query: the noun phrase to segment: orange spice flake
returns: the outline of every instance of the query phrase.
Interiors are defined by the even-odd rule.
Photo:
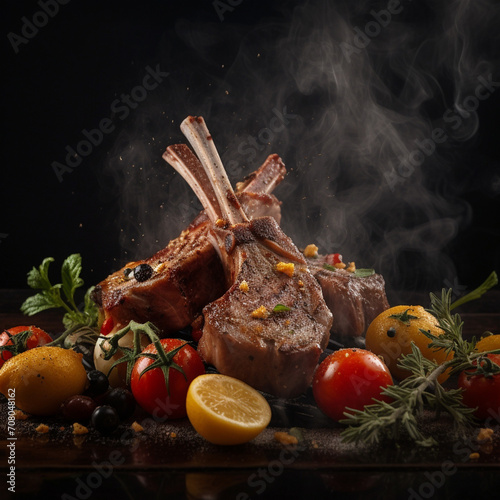
[[[292,277],[294,273],[295,269],[295,267],[294,263],[290,263],[280,262],[276,265],[276,270],[285,274],[290,277]]]
[[[307,245],[303,252],[304,256],[308,258],[314,258],[318,256],[318,248],[317,246],[313,244],[308,244],[310,245]]]
[[[260,319],[264,319],[268,318],[270,314],[266,307],[262,305],[258,308],[253,311],[252,310],[251,316],[254,318]]]

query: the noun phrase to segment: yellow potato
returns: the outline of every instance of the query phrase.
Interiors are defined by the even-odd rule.
[[[43,416],[56,414],[59,410],[62,402],[70,396],[82,393],[86,389],[87,378],[85,369],[82,363],[83,355],[74,351],[52,346],[42,346],[24,352],[9,359],[0,370],[0,392],[9,397],[13,397],[16,407],[27,413]]]
[[[419,330],[423,329],[437,336],[444,334],[443,330],[437,326],[438,320],[421,306],[413,306],[400,305],[391,308],[383,312],[372,321],[366,333],[366,348],[382,357],[394,377],[401,380],[410,375],[409,371],[403,369],[398,366],[401,356],[410,354],[412,342],[418,347],[425,358],[441,363],[451,358],[452,354],[447,357],[443,350],[434,350],[428,347],[431,340]],[[443,382],[449,377],[448,372],[445,372],[438,377],[439,382]]]
[[[500,335],[492,335],[486,336],[479,340],[476,345],[475,350],[479,352],[491,351],[496,350],[500,350]]]

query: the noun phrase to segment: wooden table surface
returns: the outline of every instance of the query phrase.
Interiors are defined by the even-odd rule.
[[[341,426],[329,421],[316,407],[310,393],[291,401],[268,398],[274,414],[270,426],[252,442],[240,446],[224,447],[209,444],[196,434],[186,419],[173,422],[157,422],[138,409],[131,422],[123,423],[112,437],[103,437],[93,431],[84,436],[74,436],[68,423],[56,418],[46,419],[31,417],[25,421],[16,421],[16,441],[7,441],[5,421],[7,414],[6,403],[2,401],[0,425],[0,468],[4,479],[9,471],[8,457],[15,458],[16,498],[33,498],[42,491],[50,498],[139,498],[145,495],[154,498],[306,498],[313,493],[315,498],[467,498],[491,491],[500,485],[500,420],[492,444],[480,446],[475,439],[477,428],[463,435],[456,435],[446,417],[436,421],[430,414],[422,423],[439,442],[439,447],[419,448],[407,442],[390,443],[374,448],[344,444],[340,438]],[[22,324],[35,324],[53,333],[61,330],[60,315],[52,310],[28,319],[19,312],[19,306],[30,292],[23,290],[0,290],[0,329]],[[500,333],[500,291],[492,290],[480,300],[458,309],[464,321],[464,334],[480,336],[485,330]],[[303,437],[298,446],[290,448],[277,442],[273,437],[277,430],[289,431],[298,427]],[[398,299],[406,298],[408,303],[427,305],[427,294],[398,294]],[[135,434],[129,427],[133,419],[142,424],[145,431]],[[39,434],[34,430],[42,421],[50,425],[48,434]],[[0,498],[8,498],[8,477],[0,486]],[[479,452],[479,459],[470,459],[472,452]]]

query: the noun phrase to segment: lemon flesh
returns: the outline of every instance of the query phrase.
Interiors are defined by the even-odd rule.
[[[198,377],[191,383],[187,395],[186,406],[188,418],[197,432],[210,442],[222,445],[232,445],[245,443],[254,438],[266,428],[271,419],[271,409],[265,398],[259,392],[240,380],[222,374],[206,374]]]

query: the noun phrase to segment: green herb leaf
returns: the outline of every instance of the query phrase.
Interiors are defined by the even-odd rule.
[[[371,276],[376,273],[374,269],[364,268],[359,268],[354,271],[353,275],[357,277],[363,278]]]
[[[281,304],[277,304],[273,309],[272,311],[273,313],[286,312],[291,310],[291,308],[285,305]]]
[[[74,303],[74,296],[75,290],[83,285],[83,280],[79,277],[82,269],[82,262],[80,254],[72,254],[64,260],[61,270],[62,284],[62,289],[66,300],[76,307]]]
[[[37,270],[35,267],[28,273],[27,282],[30,287],[34,289],[49,290],[52,286],[49,279],[48,274],[48,270],[51,263],[55,260],[50,257],[44,259],[42,263]]]
[[[336,271],[337,269],[333,266],[326,263],[324,263],[323,266],[324,269],[331,271]]]
[[[49,266],[55,260],[51,257],[45,258],[38,268],[34,268],[28,273],[27,282],[31,288],[41,291],[35,295],[27,298],[21,306],[21,312],[29,316],[54,308],[62,308],[65,312],[63,319],[64,326],[68,329],[80,326],[97,326],[98,311],[97,307],[90,299],[90,288],[85,295],[83,311],[80,310],[75,301],[75,291],[85,283],[80,277],[82,266],[81,255],[73,254],[64,260],[61,270],[61,283],[52,285],[49,276]]]

